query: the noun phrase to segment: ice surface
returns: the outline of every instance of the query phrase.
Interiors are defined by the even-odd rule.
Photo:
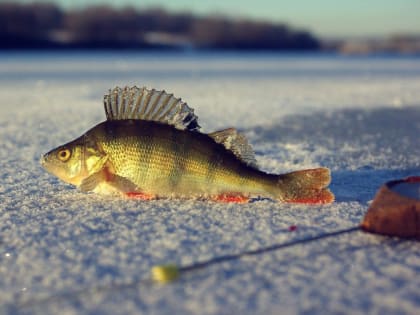
[[[380,185],[389,180],[420,174],[420,60],[413,58],[364,58],[304,57],[265,55],[180,56],[121,54],[4,54],[0,54],[0,149],[1,170],[0,175],[0,313],[73,314],[278,314],[416,314],[420,306],[420,242],[357,232],[222,263],[189,273],[170,285],[154,285],[147,281],[152,265],[171,263],[186,265],[217,257],[309,237],[358,225]],[[263,199],[242,206],[190,201],[164,200],[147,202],[119,199],[82,193],[50,176],[39,167],[39,156],[52,148],[70,140],[104,119],[102,95],[115,85],[145,85],[173,93],[194,108],[205,132],[233,126],[246,133],[254,147],[260,168],[277,173],[319,166],[331,167],[333,179],[331,187],[338,199],[333,205],[313,206],[282,204]]]

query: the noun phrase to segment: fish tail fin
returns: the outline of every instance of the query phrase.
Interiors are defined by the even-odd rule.
[[[334,194],[327,188],[331,181],[330,169],[326,168],[315,168],[317,169],[312,169],[297,171],[285,174],[279,175],[278,174],[277,185],[280,191],[278,197],[281,201],[297,203],[316,204],[324,204],[334,202]]]

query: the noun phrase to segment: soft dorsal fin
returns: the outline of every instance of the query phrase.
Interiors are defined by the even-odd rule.
[[[174,97],[173,94],[169,94],[164,91],[158,91],[154,89],[150,90],[144,87],[141,88],[135,87],[123,87],[125,88],[116,87],[108,92],[108,94],[104,95],[104,106],[107,120],[120,120],[131,119],[155,121],[171,125],[182,130],[199,131],[200,127],[198,124],[198,117],[194,114],[194,110],[179,98]]]
[[[251,146],[248,142],[245,136],[233,128],[230,128],[222,130],[207,134],[212,138],[218,143],[222,144],[225,148],[229,150],[237,156],[237,157],[248,165],[253,167],[257,167],[255,158],[253,150]]]

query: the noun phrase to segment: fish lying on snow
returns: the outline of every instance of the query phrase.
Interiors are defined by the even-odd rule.
[[[78,138],[47,153],[41,159],[42,166],[49,172],[66,182],[78,186],[83,192],[92,191],[105,194],[118,193],[143,199],[152,199],[164,197],[192,198],[207,199],[226,202],[245,202],[256,196],[267,197],[286,202],[313,203],[331,203],[335,196],[326,188],[330,182],[330,171],[326,168],[303,170],[281,175],[269,174],[257,169],[253,152],[245,137],[232,128],[206,134],[200,132],[198,123],[193,111],[186,103],[166,92],[134,87],[121,88],[117,87],[104,96],[104,104],[107,120],[97,125]]]

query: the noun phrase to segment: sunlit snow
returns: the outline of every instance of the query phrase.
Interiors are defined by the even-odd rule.
[[[166,285],[146,283],[153,265],[172,263],[184,266],[223,255],[238,253],[357,226],[379,187],[386,181],[420,174],[420,58],[340,58],[328,56],[230,55],[146,55],[131,53],[72,54],[38,53],[27,54],[1,53],[0,58],[0,161],[0,313],[75,314],[307,314],[415,314],[420,308],[420,242],[373,235],[356,232],[218,264],[186,274],[177,281]],[[320,166],[331,167],[333,180],[331,188],[336,195],[336,203],[324,206],[291,205],[262,200],[243,205],[171,200],[148,201],[128,200],[83,193],[49,175],[38,165],[41,154],[80,135],[105,117],[102,104],[103,93],[117,85],[143,85],[173,93],[193,107],[205,132],[233,126],[245,132],[254,148],[259,166],[266,171],[278,173]]]

